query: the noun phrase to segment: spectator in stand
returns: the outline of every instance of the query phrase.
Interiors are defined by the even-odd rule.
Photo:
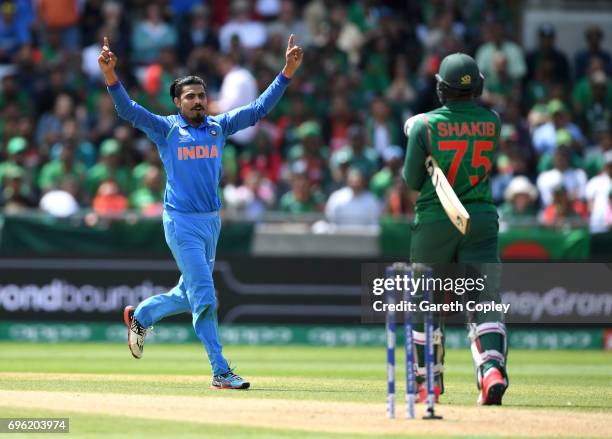
[[[57,66],[62,65],[67,66],[68,53],[63,49],[61,37],[61,31],[54,29],[50,29],[46,31],[45,40],[41,42],[40,50],[40,54],[44,63],[50,66]]]
[[[304,171],[313,187],[324,190],[329,181],[329,177],[327,169],[328,155],[328,148],[322,144],[320,125],[314,121],[306,121],[299,126],[297,130],[297,135],[301,143],[292,146],[288,153],[288,158],[291,164],[297,161],[303,162]]]
[[[295,34],[298,41],[302,47],[309,47],[314,43],[311,35],[303,20],[300,19],[296,14],[296,6],[294,0],[280,0],[280,11],[277,19],[267,25],[267,29],[268,35],[278,34],[285,38],[286,35]]]
[[[177,36],[175,28],[169,25],[164,19],[162,11],[158,3],[151,3],[146,6],[145,15],[142,19],[135,24],[131,37],[132,53],[132,57],[133,61],[140,65],[145,65],[158,61],[161,49],[166,47],[175,48],[177,41]]]
[[[517,148],[527,164],[527,173],[531,174],[535,167],[536,163],[536,156],[532,144],[531,135],[528,122],[521,114],[520,99],[511,99],[508,103],[504,113],[501,115],[502,119],[502,129],[504,132],[501,139],[505,136],[507,141],[512,141]]]
[[[22,168],[13,165],[9,167],[3,172],[3,176],[0,180],[0,206],[3,212],[9,214],[18,213],[26,209],[32,208],[36,206],[36,202],[30,191],[24,185],[24,172]]]
[[[325,34],[327,30],[328,19],[329,10],[328,6],[324,0],[311,0],[303,7],[303,19],[307,29],[313,39],[313,43],[318,46],[324,44],[326,38]]]
[[[79,18],[79,4],[78,0],[37,0],[38,11],[38,15],[42,23],[45,38],[49,38],[52,32],[58,35],[60,44],[63,50],[70,50],[74,51],[79,50],[80,39]]]
[[[427,54],[431,54],[438,53],[445,39],[449,37],[453,37],[462,42],[465,31],[465,26],[460,22],[455,20],[455,14],[453,10],[445,9],[441,9],[431,26],[421,25],[417,27],[417,36],[422,44]]]
[[[319,212],[324,204],[324,200],[320,192],[313,190],[308,178],[304,173],[297,173],[292,174],[291,181],[291,190],[283,195],[280,200],[279,205],[280,211],[294,214]]]
[[[394,177],[393,176],[392,185],[386,193],[384,209],[383,210],[384,215],[391,216],[395,218],[404,218],[409,215],[413,215],[415,211],[415,207],[416,197],[411,193],[406,185],[402,175],[398,175]]]
[[[331,108],[327,119],[326,130],[324,130],[328,133],[325,137],[329,139],[329,145],[332,152],[336,151],[346,145],[349,141],[349,127],[351,127],[355,121],[355,116],[345,95],[335,95],[331,101]]]
[[[306,111],[306,106],[301,95],[291,95],[291,85],[285,95],[289,94],[288,98],[284,103],[283,100],[276,106],[280,106],[286,103],[291,110],[292,111],[282,112],[277,121],[276,125],[280,131],[282,146],[293,145],[299,142],[298,133],[298,129],[300,125],[309,119],[309,115]]]
[[[224,189],[224,199],[228,210],[243,214],[248,221],[256,221],[261,219],[267,210],[271,209],[275,202],[275,197],[274,188],[270,182],[261,176],[257,170],[253,169],[248,174],[243,185],[237,187],[233,185],[227,185]]]
[[[136,94],[136,99],[144,107],[157,114],[162,114],[167,115],[176,113],[176,107],[168,92],[174,78],[182,76],[184,72],[176,66],[175,51],[169,48],[161,48],[159,56],[159,62],[150,65],[144,69],[143,86]]]
[[[43,148],[47,149],[52,145],[61,140],[63,123],[74,116],[74,100],[69,94],[59,94],[56,99],[52,112],[48,112],[42,115],[36,128],[35,140],[39,148]]]
[[[365,133],[360,125],[352,125],[348,130],[348,141],[345,146],[338,150],[334,155],[344,153],[350,157],[350,166],[360,169],[365,178],[368,179],[375,173],[378,167],[378,155],[374,149],[366,145],[366,138]],[[331,160],[334,161],[333,154]]]
[[[23,47],[30,44],[31,39],[30,30],[30,18],[24,14],[20,14],[16,3],[12,1],[5,1],[0,6],[0,64],[11,64],[15,62],[15,58]]]
[[[366,121],[366,128],[369,141],[379,155],[382,155],[386,149],[391,145],[396,145],[400,143],[399,134],[396,123],[391,118],[391,112],[389,106],[383,98],[377,96],[370,105],[370,112],[371,116]]]
[[[437,95],[437,82],[435,78],[435,75],[438,71],[441,59],[438,55],[434,55],[425,59],[422,64],[422,73],[417,83],[417,98],[413,106],[414,114],[424,113],[440,106],[440,102]]]
[[[260,17],[266,22],[272,21],[279,15],[280,11],[280,0],[256,0],[254,3],[255,8],[255,13]]]
[[[16,135],[15,131],[17,122],[19,117],[19,109],[16,103],[8,103],[2,110],[0,114],[0,139],[6,139]]]
[[[538,192],[536,188],[526,176],[516,176],[511,180],[504,193],[504,198],[505,202],[500,206],[499,210],[500,220],[507,223],[514,225],[522,224],[527,225],[532,225],[533,221],[536,217],[537,213],[537,207],[536,203],[538,198]]]
[[[339,29],[339,33],[337,42],[338,48],[347,53],[348,58],[352,65],[356,65],[359,61],[360,57],[360,50],[365,41],[364,36],[358,27],[351,21],[347,19],[347,15],[346,6],[341,3],[335,3],[332,7],[329,18],[329,26]]]
[[[258,95],[258,89],[256,80],[249,70],[244,67],[237,64],[232,54],[226,55],[219,55],[217,59],[217,70],[223,78],[220,92],[217,100],[208,103],[208,111],[212,114],[216,114],[223,113],[247,104],[256,99]],[[257,131],[257,125],[241,130],[229,137],[232,142],[241,146],[244,146],[253,140]]]
[[[579,127],[575,124],[571,122],[571,116],[566,106],[562,101],[556,99],[549,102],[547,110],[551,120],[537,128],[533,133],[533,145],[537,153],[540,155],[553,153],[557,144],[557,132],[562,129],[566,130],[570,133],[572,140],[572,145],[576,150],[580,152],[586,143],[586,141]]]
[[[595,25],[588,28],[585,32],[585,37],[587,44],[587,48],[577,52],[575,58],[576,80],[578,80],[586,74],[592,59],[596,58],[600,59],[603,64],[605,72],[609,75],[612,75],[612,60],[609,52],[601,48],[604,35],[603,31],[600,27]]]
[[[542,203],[545,208],[552,204],[554,190],[562,185],[564,190],[572,201],[579,201],[585,199],[585,192],[587,180],[586,173],[581,169],[572,168],[570,160],[571,154],[571,149],[564,145],[560,145],[556,150],[553,157],[553,162],[554,168],[539,175],[537,181],[537,187],[541,197]]]
[[[347,178],[352,158],[352,151],[349,149],[341,149],[332,155],[329,161],[329,164],[332,182],[327,189],[327,192],[330,193],[340,189],[346,186]]]
[[[584,168],[584,163],[581,149],[576,147],[576,144],[568,130],[564,129],[561,129],[556,132],[556,148],[565,147],[569,149],[570,153],[570,163],[572,168]],[[540,173],[551,169],[554,167],[553,160],[554,153],[546,153],[541,155],[537,165],[537,169]]]
[[[105,216],[113,216],[123,214],[128,208],[128,200],[121,192],[117,183],[112,180],[106,180],[101,183],[97,189],[96,195],[93,201],[93,209],[97,214]]]
[[[81,67],[82,71],[86,74],[89,80],[94,84],[103,80],[103,78],[98,66],[97,59],[102,48],[101,43],[104,37],[110,34],[110,29],[104,28],[104,27],[98,30],[96,37],[91,44],[84,48],[81,53],[82,64]]]
[[[608,127],[612,122],[612,80],[609,79],[603,70],[603,66],[601,62],[598,58],[594,58],[588,75],[577,82],[572,93],[575,111],[576,114],[580,115],[580,121],[587,137],[592,139],[595,132],[599,127]]]
[[[595,137],[596,144],[587,150],[584,162],[584,168],[588,176],[592,177],[600,173],[605,168],[605,161],[604,156],[608,151],[612,150],[612,136],[608,127],[603,127],[596,132]]]
[[[374,35],[368,43],[364,47],[362,61],[363,78],[362,76],[363,87],[366,91],[368,95],[382,95],[391,83],[389,66],[391,65],[391,54],[389,48],[388,41],[381,32]]]
[[[489,25],[486,30],[487,34],[487,43],[480,46],[477,50],[475,58],[482,73],[488,80],[496,80],[495,59],[497,52],[502,52],[507,59],[508,71],[509,77],[515,80],[521,80],[526,75],[527,71],[523,50],[521,47],[506,37],[503,23],[496,22]]]
[[[87,172],[87,168],[79,161],[75,157],[75,145],[69,142],[61,144],[58,149],[58,158],[50,161],[43,166],[38,179],[38,184],[43,192],[49,191],[59,186],[60,182],[67,177],[73,179],[79,186],[84,184]]]
[[[144,185],[144,178],[151,168],[159,168],[162,174],[160,178],[165,182],[165,174],[162,168],[162,165],[159,153],[153,144],[149,141],[143,139],[139,144],[138,149],[142,157],[142,161],[132,169],[131,178],[133,186],[136,190]]]
[[[20,87],[17,80],[17,75],[10,73],[1,78],[0,93],[0,109],[6,106],[10,103],[14,103],[18,108],[21,114],[28,115],[32,113],[33,106],[28,92]]]
[[[62,95],[67,95],[71,98],[79,98],[82,96],[75,92],[75,83],[71,84],[67,77],[66,71],[59,63],[50,65],[43,61],[43,67],[38,66],[30,74],[26,74],[26,79],[28,76],[32,83],[25,83],[20,74],[19,81],[20,86],[24,89],[30,90],[31,99],[33,99],[35,116],[39,118],[46,113],[52,112],[57,102],[58,98]],[[31,67],[25,66],[21,66],[22,70],[27,70]]]
[[[492,197],[495,204],[499,204],[503,201],[505,190],[515,176],[520,175],[530,175],[529,169],[528,156],[526,157],[524,153],[524,149],[519,145],[515,129],[512,125],[502,124],[500,136],[499,152],[495,160],[495,173],[491,179],[491,187]]]
[[[33,171],[31,166],[28,166],[27,157],[29,146],[27,139],[20,136],[10,138],[6,145],[6,160],[0,163],[0,186],[6,172],[15,168],[20,169],[20,184],[22,188],[28,192],[32,192],[34,182],[32,181]]]
[[[255,21],[250,18],[250,3],[246,0],[233,0],[231,4],[231,19],[220,28],[219,35],[219,40],[222,53],[231,54],[232,38],[237,35],[241,48],[252,49],[262,47],[266,43],[267,37],[267,33],[265,25],[261,22]]]
[[[526,79],[529,81],[535,79],[535,72],[539,69],[541,64],[545,61],[551,62],[551,78],[558,83],[568,84],[570,81],[570,69],[568,60],[566,55],[555,47],[555,27],[549,24],[543,24],[538,29],[538,47],[532,51],[527,56],[527,66],[528,70]]]
[[[348,171],[347,186],[332,193],[325,207],[325,214],[329,222],[340,226],[355,225],[369,226],[378,224],[378,221],[381,214],[381,207],[380,203],[372,193],[367,188],[367,182],[360,169],[352,168]]]
[[[403,165],[404,153],[403,149],[397,145],[391,145],[384,151],[382,156],[384,163],[384,167],[373,176],[370,182],[370,189],[379,199],[384,200],[388,191],[394,186],[397,177],[401,175],[401,170]]]
[[[106,181],[112,180],[112,185],[118,186],[120,192],[127,195],[132,187],[130,171],[121,164],[120,154],[121,150],[121,145],[116,139],[106,139],[100,146],[100,158],[97,164],[88,171],[86,182],[85,182],[88,193],[92,195],[96,194],[105,196],[110,194],[114,196],[114,192],[108,187],[100,194],[99,188],[102,183]]]
[[[109,31],[106,35],[113,43],[113,52],[118,56],[122,58],[127,57],[130,52],[131,46],[131,24],[129,14],[124,14],[123,4],[119,1],[113,0],[104,0],[101,11],[102,15],[101,26]],[[127,65],[122,67],[122,70],[129,72]]]
[[[81,36],[81,41],[82,47],[86,47],[97,41],[97,32],[100,28],[100,24],[103,22],[102,13],[102,7],[105,0],[88,0],[81,3],[79,24]]]
[[[136,209],[146,216],[161,216],[163,210],[164,190],[163,173],[159,167],[151,166],[147,170],[143,178],[143,184],[130,195],[129,200],[129,204],[131,208]]]
[[[576,199],[571,197],[563,183],[561,183],[552,188],[552,203],[543,209],[540,220],[545,225],[551,227],[579,226],[588,216],[588,214],[585,203],[581,200]]]
[[[323,44],[317,51],[318,59],[322,61],[319,65],[319,74],[328,79],[340,74],[345,75],[349,73],[350,66],[348,54],[338,47],[339,29],[331,26],[326,33],[326,37]]]
[[[284,63],[284,59],[278,53],[280,49],[282,55],[281,49],[285,42],[285,36],[278,33],[271,33],[270,31],[266,47],[259,49],[261,55],[251,56],[253,70],[262,72],[264,74],[258,75],[257,82],[262,85],[268,82],[269,76],[283,67]],[[280,107],[275,109],[279,111]]]
[[[64,177],[59,183],[58,187],[52,189],[43,195],[40,201],[40,209],[55,217],[68,217],[77,213],[80,207],[78,201],[81,187],[78,181],[71,177]]]
[[[227,144],[223,154],[221,187],[238,194],[260,192],[262,196],[254,196],[250,215],[257,218],[274,203],[274,194],[285,194],[277,208],[295,211],[314,209],[312,199],[346,188],[350,167],[360,169],[368,185],[389,215],[401,217],[412,212],[411,196],[395,177],[403,140],[400,121],[438,106],[435,77],[441,57],[450,52],[476,50],[487,79],[482,100],[497,109],[503,122],[500,149],[491,173],[493,197],[502,204],[505,191],[518,175],[549,187],[551,172],[538,179],[536,163],[542,172],[553,168],[553,156],[558,147],[572,150],[568,171],[553,170],[568,179],[580,180],[578,168],[584,168],[591,179],[603,170],[605,153],[612,148],[609,135],[612,94],[609,48],[604,47],[603,30],[594,26],[587,31],[588,49],[578,54],[576,68],[584,72],[568,98],[569,76],[566,57],[555,43],[555,28],[546,24],[537,29],[537,45],[524,61],[523,50],[503,34],[520,27],[507,3],[500,0],[471,0],[464,5],[444,0],[400,3],[373,1],[331,2],[327,0],[240,0],[233,2],[207,2],[200,0],[123,1],[115,0],[0,0],[0,62],[11,62],[16,70],[0,80],[0,175],[13,166],[19,166],[24,175],[11,182],[36,198],[62,186],[66,177],[76,183],[75,203],[87,209],[100,184],[110,178],[132,205],[150,205],[153,213],[158,195],[152,188],[165,177],[155,173],[160,164],[159,153],[137,132],[116,118],[114,107],[101,82],[97,62],[102,34],[109,34],[122,61],[120,75],[126,87],[147,92],[135,99],[160,114],[177,111],[167,94],[169,80],[192,72],[207,78],[210,110],[223,111],[251,101],[283,62],[278,49],[290,32],[310,50],[304,73],[294,78],[285,97],[266,121]],[[104,142],[113,139],[123,146],[120,154],[109,154]],[[367,140],[353,140],[352,125],[363,125]],[[45,211],[52,202],[72,208],[54,195],[45,197]],[[114,177],[106,162],[118,162]],[[82,179],[90,166],[95,178]],[[571,98],[573,113],[564,108]],[[143,47],[131,46],[134,36]],[[80,29],[82,45],[74,44],[79,33]],[[69,183],[60,196],[70,194]],[[598,219],[606,216],[598,207]]]
[[[91,142],[95,144],[99,144],[104,140],[113,136],[114,131],[118,126],[118,120],[116,116],[116,112],[113,101],[108,94],[99,94],[95,107],[95,113],[90,114],[88,125],[88,137]],[[88,166],[92,165],[88,162]]]
[[[95,164],[97,157],[97,153],[96,149],[92,143],[86,140],[80,130],[79,124],[76,119],[71,118],[64,121],[62,125],[62,136],[61,140],[53,145],[50,150],[50,159],[56,159],[60,157],[62,148],[64,144],[69,144],[70,148],[74,149],[76,160],[81,163],[87,168],[91,168]]]
[[[246,148],[239,157],[240,176],[244,181],[252,169],[256,169],[264,178],[276,185],[279,179],[282,165],[282,158],[279,152],[275,150],[270,133],[262,129],[256,135],[253,143]]]
[[[199,4],[191,10],[189,25],[179,28],[178,57],[181,63],[185,63],[188,59],[190,54],[196,48],[205,48],[211,51],[219,51],[219,41],[212,27],[209,8],[204,5]]]
[[[406,107],[411,107],[416,98],[416,91],[413,86],[410,75],[410,74],[407,58],[401,54],[395,57],[392,80],[390,85],[385,92],[385,98],[395,110],[402,110]],[[407,118],[403,113],[401,119],[405,120]]]
[[[170,5],[171,12],[173,19],[173,26],[179,29],[183,27],[187,26],[190,19],[190,14],[196,9],[202,5],[202,0],[170,0]]]
[[[593,233],[603,233],[611,230],[612,226],[611,202],[612,186],[612,149],[605,152],[604,159],[605,166],[603,171],[589,181],[586,187],[586,198],[589,204],[590,218],[590,231]]]
[[[501,52],[497,52],[494,57],[494,65],[495,75],[485,81],[484,88],[484,93],[481,99],[499,113],[505,113],[507,104],[510,99],[517,96],[519,91],[519,82],[510,76],[508,70],[508,64],[506,56]]]

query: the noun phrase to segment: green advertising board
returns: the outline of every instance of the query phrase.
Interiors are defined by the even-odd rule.
[[[223,345],[280,345],[345,346],[383,346],[385,342],[384,328],[371,325],[333,326],[281,325],[220,325],[220,332]],[[94,323],[65,323],[1,322],[0,327],[0,340],[28,342],[124,342],[126,338],[126,327],[122,324]],[[509,345],[514,348],[523,349],[603,349],[603,329],[575,329],[571,330],[553,329],[530,329],[514,329],[509,331]],[[199,343],[191,326],[187,324],[169,324],[157,325],[146,342],[150,343]],[[445,335],[447,348],[469,348],[468,332],[461,328],[447,328]],[[403,343],[403,334],[399,331],[399,344]]]

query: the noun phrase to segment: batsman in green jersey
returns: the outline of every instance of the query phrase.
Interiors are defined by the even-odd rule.
[[[420,193],[416,203],[416,217],[412,233],[410,253],[412,262],[431,264],[456,263],[482,267],[495,267],[490,285],[496,285],[499,257],[497,211],[492,201],[489,178],[500,131],[500,123],[498,114],[479,105],[476,100],[482,91],[484,79],[472,57],[462,53],[455,53],[444,58],[437,75],[437,93],[442,106],[430,112],[414,116],[407,121],[405,127],[408,143],[403,176],[409,188]],[[485,405],[499,405],[508,384],[506,369],[507,348],[505,327],[502,314],[496,313],[478,314],[471,316],[470,327],[471,350],[477,372],[477,382],[480,392],[479,403]],[[425,162],[428,155],[434,158],[469,215],[469,230],[463,235],[449,220],[425,167]],[[437,363],[434,367],[440,392],[443,392],[442,368],[444,339],[442,322],[439,322],[435,339]],[[423,346],[425,337],[423,333],[415,331],[414,335],[419,361],[417,377],[424,375]],[[497,287],[491,286],[477,297],[480,302],[500,301]]]

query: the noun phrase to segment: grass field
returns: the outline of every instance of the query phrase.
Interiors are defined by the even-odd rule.
[[[447,353],[446,390],[438,411],[446,418],[442,421],[409,421],[401,418],[405,406],[399,397],[397,410],[399,419],[385,419],[385,348],[260,347],[232,346],[224,350],[240,374],[251,379],[252,387],[248,392],[211,390],[208,364],[199,345],[148,345],[143,360],[133,360],[124,344],[25,344],[0,342],[0,417],[70,417],[71,437],[243,437],[256,438],[279,437],[401,437],[408,436],[434,438],[463,437],[610,437],[612,430],[612,356],[603,352],[589,351],[510,351],[510,384],[504,407],[475,407],[477,394],[469,351],[451,351]],[[399,395],[402,395],[403,371],[398,371]],[[47,435],[26,434],[28,438]]]

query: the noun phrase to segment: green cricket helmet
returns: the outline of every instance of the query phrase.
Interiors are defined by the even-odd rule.
[[[437,93],[441,103],[444,104],[449,97],[462,96],[470,94],[474,97],[479,97],[482,93],[484,81],[484,77],[480,71],[476,62],[472,57],[464,53],[455,53],[445,57],[442,61],[438,72],[435,76],[437,83]]]

